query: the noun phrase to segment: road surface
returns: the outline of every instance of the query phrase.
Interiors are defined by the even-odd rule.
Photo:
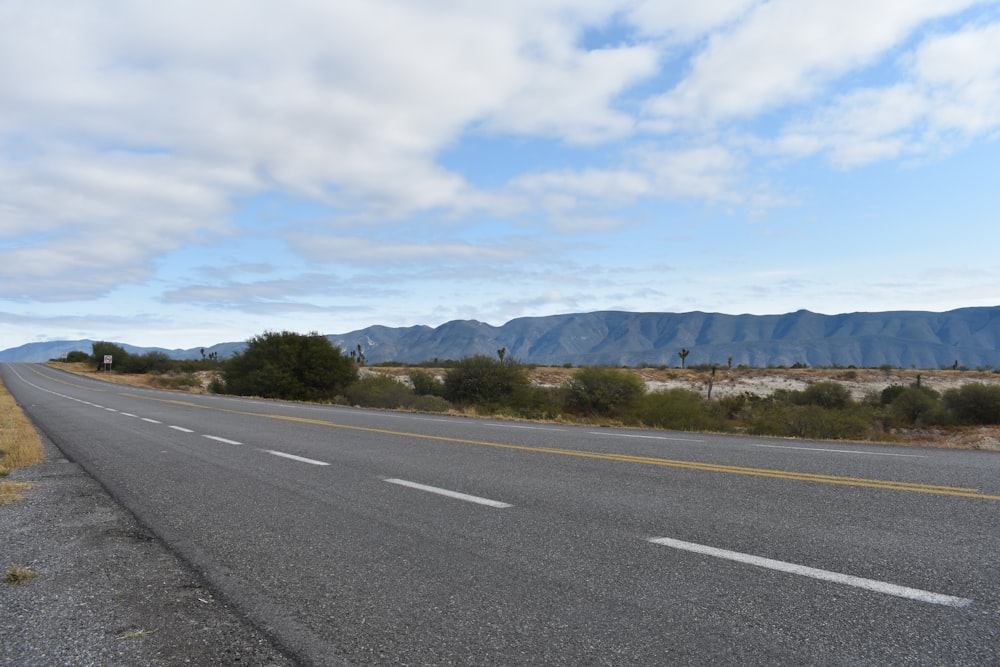
[[[207,577],[211,585],[304,664],[610,665],[761,664],[999,664],[1000,654],[1000,454],[484,420],[165,392],[108,384],[38,365],[0,366],[7,388],[49,438],[95,477],[144,524]]]

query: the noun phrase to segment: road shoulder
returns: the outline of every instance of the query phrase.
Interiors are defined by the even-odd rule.
[[[42,464],[11,472],[10,480],[36,483],[23,500],[0,508],[0,566],[5,574],[13,563],[40,575],[19,585],[0,583],[0,663],[27,665],[69,664],[84,665],[218,665],[279,666],[295,664],[208,587],[203,579],[125,511],[79,465],[67,460],[51,442],[45,441],[46,459]]]

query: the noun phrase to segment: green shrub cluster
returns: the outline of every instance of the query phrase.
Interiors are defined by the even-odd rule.
[[[224,393],[291,400],[320,401],[332,401],[357,379],[357,370],[353,361],[332,345],[327,338],[317,333],[303,334],[285,331],[264,333],[249,340],[246,349],[222,363],[222,378],[212,386],[214,390]]]
[[[366,407],[441,412],[454,407],[486,414],[534,419],[570,419],[677,430],[732,431],[771,436],[825,439],[881,439],[894,429],[925,428],[930,426],[1000,424],[1000,386],[972,382],[940,394],[917,383],[911,386],[893,385],[858,402],[843,385],[832,381],[817,382],[800,391],[779,390],[765,397],[749,393],[723,396],[713,400],[689,390],[648,391],[641,379],[631,372],[611,367],[581,367],[563,387],[533,387],[526,366],[513,359],[480,355],[419,365],[446,368],[443,380],[417,368],[409,372],[409,385],[387,374],[370,374],[359,379],[356,364],[318,334],[267,333],[250,340],[246,349],[228,360],[176,361],[159,352],[133,356],[111,343],[95,343],[90,360],[98,364],[105,354],[113,354],[117,370],[141,373],[175,373],[174,377],[158,379],[161,385],[179,388],[199,382],[192,373],[211,365],[221,368],[221,376],[210,388],[217,392],[296,400],[319,400]]]
[[[157,386],[174,389],[184,389],[200,385],[200,380],[193,374],[198,371],[221,369],[221,364],[214,356],[200,360],[180,360],[171,358],[165,352],[153,351],[142,354],[131,354],[118,344],[103,341],[99,341],[92,344],[91,354],[81,351],[71,351],[62,361],[73,363],[90,363],[98,370],[106,370],[104,359],[109,354],[112,358],[111,371],[130,374],[148,374],[160,376],[151,383]]]
[[[375,374],[363,377],[346,387],[343,392],[342,400],[350,405],[388,409],[410,409],[423,412],[446,412],[450,407],[449,402],[439,396],[418,393],[400,381],[388,375]]]

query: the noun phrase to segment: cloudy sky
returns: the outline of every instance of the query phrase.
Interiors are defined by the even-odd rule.
[[[90,338],[172,348],[238,341],[267,330],[340,333],[375,324],[401,326],[471,318],[499,325],[515,317],[601,310],[751,313],[941,310],[1000,304],[1000,3],[965,0],[510,0],[501,3],[458,0],[170,0],[0,0],[0,349],[43,340]]]

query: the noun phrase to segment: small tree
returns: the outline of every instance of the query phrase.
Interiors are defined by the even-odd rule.
[[[356,380],[357,372],[350,360],[330,344],[329,340],[315,332],[306,335],[284,331],[280,333],[268,332],[250,339],[245,350],[224,362],[221,388],[225,393],[297,400],[328,400],[333,398],[348,385]]]
[[[108,355],[112,356],[112,363],[116,366],[120,365],[125,366],[129,359],[130,355],[119,345],[105,341],[97,341],[92,344],[92,359],[96,366],[97,370],[104,370],[104,357]]]
[[[686,359],[690,351],[687,349],[682,349],[678,354],[681,360],[681,369],[685,368],[686,363]]]
[[[577,371],[564,387],[566,408],[572,412],[593,416],[619,417],[634,410],[638,401],[645,391],[645,386],[641,379],[632,373],[606,367],[590,366]]]
[[[511,406],[528,399],[530,384],[526,369],[515,360],[510,359],[502,362],[495,358],[484,355],[475,355],[459,360],[454,367],[448,370],[444,380],[444,398],[454,403],[478,405],[486,407]]]

